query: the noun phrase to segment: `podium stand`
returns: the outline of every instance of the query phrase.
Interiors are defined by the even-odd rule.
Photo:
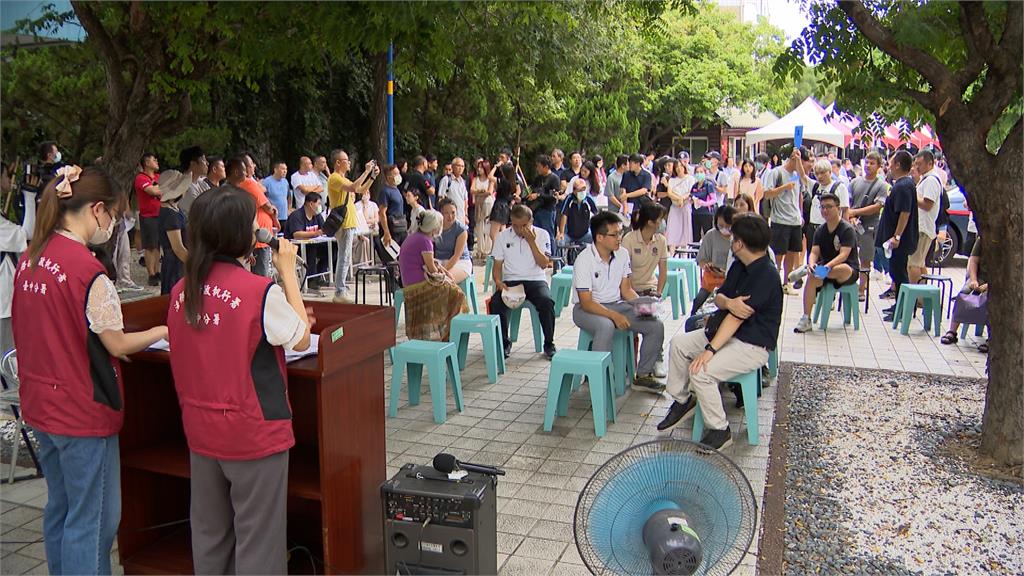
[[[386,477],[383,364],[383,352],[395,344],[394,310],[388,307],[307,302],[317,320],[312,330],[320,335],[319,354],[288,364],[288,386],[296,443],[289,455],[288,518],[289,573],[381,573],[384,568],[383,533],[378,492]],[[120,436],[122,495],[122,518],[118,535],[119,555],[126,574],[191,574],[193,570],[188,520],[190,498],[189,457],[167,352],[145,350],[123,363],[125,424]],[[165,323],[169,300],[164,296],[122,305],[126,331],[142,330]]]

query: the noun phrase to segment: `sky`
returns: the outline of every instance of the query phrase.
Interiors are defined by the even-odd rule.
[[[42,15],[42,6],[48,3],[53,4],[58,12],[66,11],[71,9],[70,2],[66,0],[0,0],[0,30],[8,30],[14,26],[17,21],[26,18],[37,18]],[[55,33],[44,32],[40,35],[61,38],[79,40],[84,38],[84,31],[79,24],[66,24]]]
[[[784,30],[787,40],[791,41],[798,36],[803,29],[809,22],[807,16],[801,9],[797,0],[767,0],[769,9],[769,22],[774,25]]]

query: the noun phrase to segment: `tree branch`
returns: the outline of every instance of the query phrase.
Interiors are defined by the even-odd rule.
[[[123,47],[116,44],[94,11],[90,2],[75,0],[72,5],[78,19],[88,34],[89,39],[93,40],[97,46],[106,63],[105,69],[108,83],[109,109],[112,116],[116,119],[122,119],[127,110],[127,91],[125,86],[121,61],[125,51]]]
[[[863,4],[860,0],[840,0],[837,4],[865,37],[891,57],[921,74],[932,86],[933,90],[941,93],[943,97],[950,96],[955,87],[952,82],[952,73],[947,67],[934,57],[919,49],[901,44],[890,30],[885,27]]]
[[[994,41],[985,14],[985,9],[981,2],[967,1],[969,2],[960,2],[959,21],[966,45],[968,58],[964,68],[956,72],[953,80],[961,92],[976,80],[986,63],[986,59],[993,51]]]
[[[1020,65],[1024,51],[1024,3],[1018,2],[1008,2],[1006,10],[1006,20],[1003,34],[1000,40],[998,47],[993,56],[993,65],[999,74],[1020,73]]]

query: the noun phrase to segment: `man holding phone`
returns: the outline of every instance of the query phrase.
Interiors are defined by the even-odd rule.
[[[735,209],[731,206],[719,206],[715,213],[715,230],[708,231],[703,237],[697,256],[698,264],[702,270],[701,281],[701,287],[694,300],[691,315],[696,313],[715,289],[721,286],[725,279],[732,238],[731,231]]]
[[[808,270],[812,273],[804,285],[803,306],[803,315],[794,329],[795,333],[805,333],[813,330],[810,316],[818,291],[826,281],[832,283],[837,290],[846,285],[857,283],[859,267],[857,237],[854,227],[842,217],[840,197],[832,193],[825,193],[819,197],[820,212],[825,222],[816,229],[808,257]]]

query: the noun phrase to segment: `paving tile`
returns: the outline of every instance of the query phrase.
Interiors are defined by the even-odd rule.
[[[21,555],[16,553],[6,554],[0,559],[0,573],[12,575],[17,575],[37,572],[36,568],[43,564],[37,559]]]
[[[567,545],[567,541],[551,540],[529,536],[520,544],[514,555],[515,557],[536,558],[536,559],[553,560],[560,557]]]
[[[497,550],[498,552],[512,555],[519,546],[521,542],[525,539],[524,535],[497,532]]]
[[[506,561],[499,573],[502,576],[531,576],[546,575],[554,565],[554,560],[548,560],[525,558],[513,556]]]
[[[538,522],[537,518],[513,515],[509,514],[499,514],[497,517],[497,531],[505,533],[524,536],[530,533],[531,531]]]
[[[573,524],[562,521],[541,520],[534,525],[529,533],[531,537],[568,542],[574,542],[573,528]],[[572,520],[568,518],[564,520]]]

